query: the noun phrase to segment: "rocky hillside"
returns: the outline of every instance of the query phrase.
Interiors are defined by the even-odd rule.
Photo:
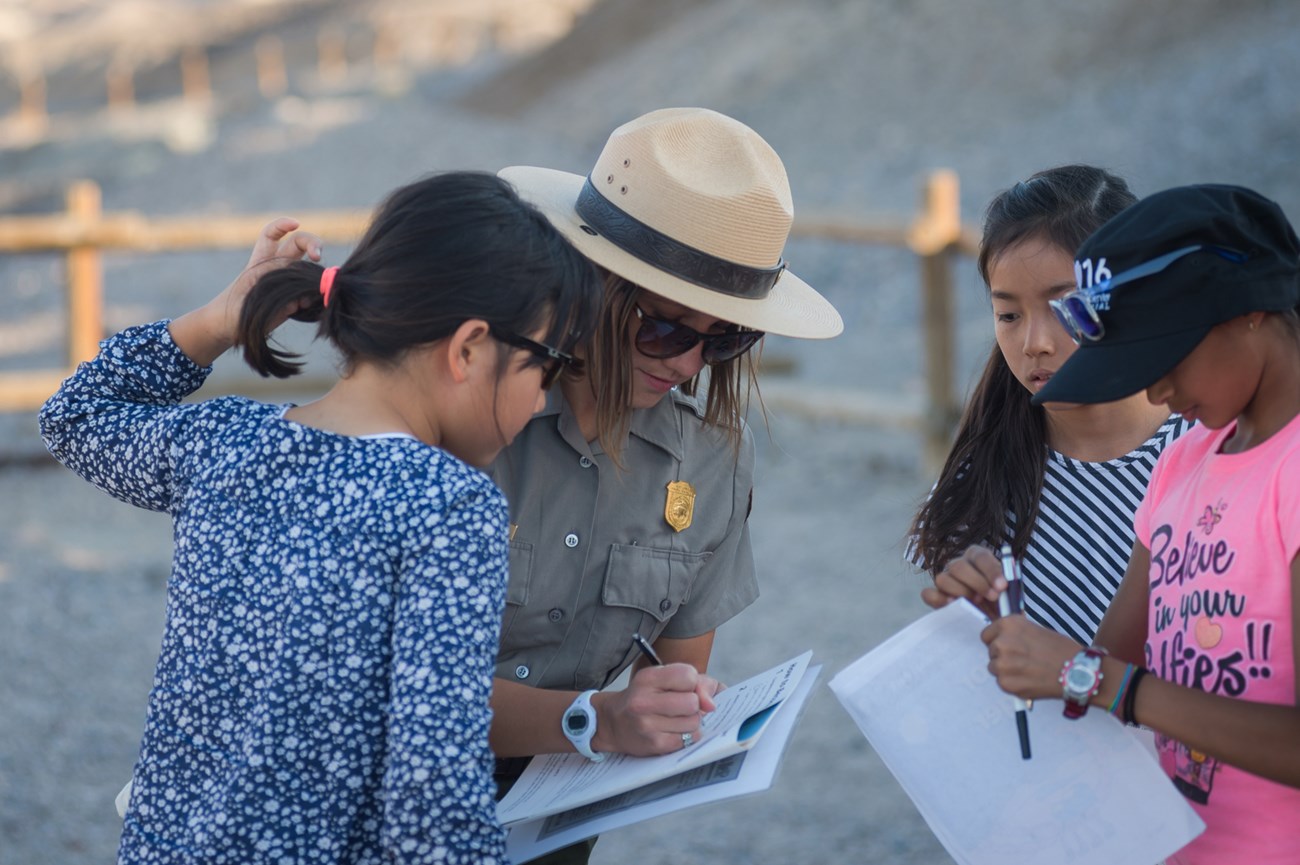
[[[189,0],[182,6],[222,37],[212,53],[213,101],[196,109],[164,87],[165,64],[155,66],[133,112],[83,109],[63,122],[53,82],[98,79],[113,43],[100,44],[86,70],[70,61],[51,74],[51,137],[0,149],[0,209],[57,209],[64,181],[89,176],[104,185],[105,207],[150,213],[282,211],[371,205],[391,188],[431,169],[530,163],[586,172],[612,127],[654,106],[696,104],[731,113],[759,130],[786,159],[798,209],[906,216],[914,211],[922,177],[936,167],[955,168],[962,180],[964,217],[974,225],[988,196],[1037,169],[1069,161],[1097,162],[1126,175],[1139,193],[1188,181],[1238,182],[1263,190],[1300,220],[1300,99],[1300,4],[1279,0],[1099,0],[1082,6],[1065,0],[606,0],[546,0],[545,7],[578,15],[567,35],[539,38],[529,53],[502,34],[526,32],[540,0],[449,1],[419,4],[355,0]],[[917,393],[922,389],[914,259],[893,251],[798,240],[788,256],[798,272],[833,298],[844,313],[849,331],[829,347],[772,341],[770,350],[795,356],[800,375],[828,384],[861,385],[853,370],[877,369],[873,390]],[[106,287],[110,326],[168,313],[203,296],[243,259],[235,254],[114,259]],[[4,327],[56,341],[57,266],[0,260],[0,292],[22,291]],[[16,9],[56,9],[39,33],[63,36],[87,14],[119,22],[129,9],[181,7],[175,0],[0,0],[0,34],[13,33]],[[971,267],[961,269],[961,381],[988,346],[982,292]],[[255,45],[268,34],[282,40],[289,62],[285,91],[267,98],[254,85]],[[405,10],[401,75],[377,75],[371,36]],[[350,36],[348,75],[325,81],[317,60],[319,33],[339,27]],[[476,33],[469,53],[436,63],[416,50],[454,33]],[[498,17],[476,30],[451,13],[468,9]],[[195,28],[175,27],[174,56]],[[170,28],[153,26],[149,39],[162,41]],[[230,10],[248,12],[240,30]]]

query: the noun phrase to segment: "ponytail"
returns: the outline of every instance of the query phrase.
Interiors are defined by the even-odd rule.
[[[270,339],[271,332],[282,323],[283,309],[296,304],[299,308],[291,317],[298,321],[314,322],[320,320],[325,309],[320,289],[320,281],[323,269],[320,265],[307,261],[296,261],[286,266],[272,270],[263,275],[246,297],[240,315],[236,344],[242,347],[244,359],[250,367],[264,377],[286,378],[300,373],[303,363],[293,360],[301,355],[272,345]]]

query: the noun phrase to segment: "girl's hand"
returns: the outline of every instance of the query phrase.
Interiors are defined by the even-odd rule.
[[[299,221],[281,216],[266,225],[254,245],[247,266],[219,295],[210,302],[222,333],[228,335],[233,344],[244,300],[256,282],[264,273],[304,258],[318,263],[322,255],[322,243],[319,237],[308,232],[298,232]],[[274,326],[281,324],[302,307],[302,303],[295,303],[285,309],[282,316]]]
[[[716,679],[699,673],[693,666],[682,662],[646,667],[634,674],[627,689],[610,693],[598,702],[600,695],[592,699],[600,715],[593,749],[642,756],[656,755],[681,750],[684,746],[683,734],[689,734],[697,741],[700,736],[700,724],[703,714],[715,710],[713,696],[722,688]]]
[[[267,224],[255,243],[247,266],[223,291],[205,305],[174,320],[170,327],[173,339],[181,350],[200,366],[208,366],[234,345],[241,310],[246,297],[260,276],[270,270],[281,267],[305,257],[318,262],[323,254],[320,237],[307,232],[295,232],[300,224],[292,218],[280,217]],[[286,307],[275,327],[302,308],[302,302],[296,302]]]
[[[998,599],[1007,586],[999,560],[987,547],[973,546],[935,575],[934,586],[923,589],[921,594],[924,602],[935,609],[940,608],[959,598],[966,598],[992,619],[998,618]]]
[[[981,638],[988,648],[989,656],[988,670],[996,677],[1000,689],[1024,699],[1062,698],[1060,675],[1063,665],[1083,648],[1069,638],[1030,622],[1022,615],[1013,615],[993,622],[981,633]]]

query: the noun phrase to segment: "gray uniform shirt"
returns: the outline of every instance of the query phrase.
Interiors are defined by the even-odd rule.
[[[674,391],[650,409],[634,411],[621,471],[598,445],[584,440],[574,415],[558,388],[550,394],[545,410],[533,419],[494,463],[490,471],[508,498],[511,513],[510,578],[495,676],[537,687],[581,690],[605,687],[638,657],[631,636],[638,632],[651,641],[658,637],[687,638],[708,633],[753,602],[758,594],[747,521],[751,501],[754,454],[752,436],[746,427],[738,459],[723,434],[704,425],[697,400]],[[665,516],[669,482],[688,482],[696,492],[689,526],[676,532]]]

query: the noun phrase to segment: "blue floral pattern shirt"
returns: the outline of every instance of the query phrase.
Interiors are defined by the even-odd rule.
[[[52,454],[87,480],[125,502],[172,514],[175,545],[165,629],[119,852],[121,863],[504,863],[504,832],[496,821],[489,733],[491,681],[507,580],[507,513],[504,497],[487,476],[438,449],[406,436],[346,437],[283,420],[284,408],[232,397],[182,405],[211,371],[195,364],[173,344],[165,321],[126,330],[105,342],[97,359],[81,366],[40,412],[41,432]]]

